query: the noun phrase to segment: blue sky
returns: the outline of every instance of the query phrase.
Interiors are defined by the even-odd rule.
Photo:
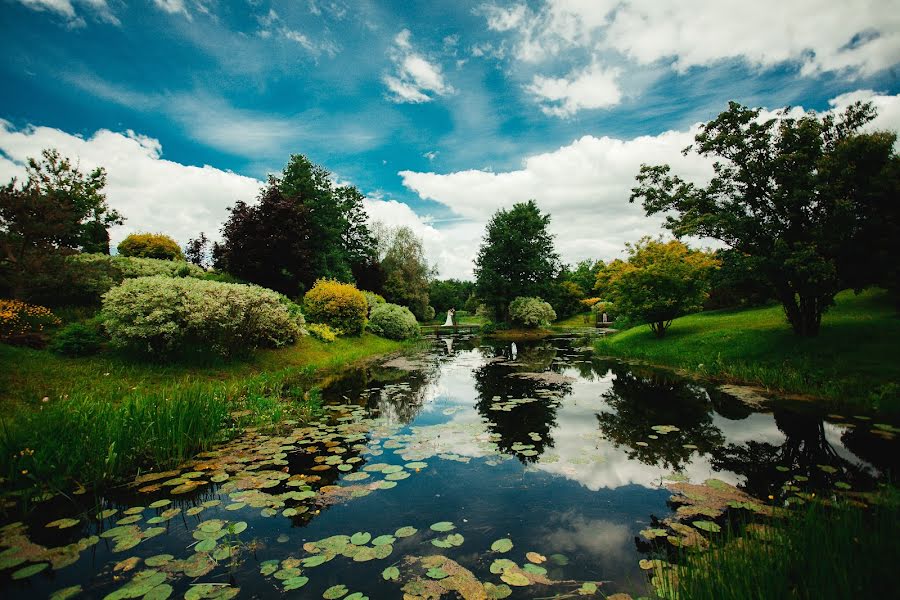
[[[714,117],[731,100],[772,109],[788,105],[826,111],[855,98],[874,98],[882,113],[878,126],[895,129],[899,126],[900,4],[895,0],[856,0],[832,7],[805,0],[761,0],[751,4],[729,0],[625,1],[436,2],[153,0],[1,0],[3,94],[0,98],[0,176],[16,173],[25,153],[53,143],[111,171],[110,201],[122,206],[130,220],[123,230],[161,229],[183,240],[201,228],[213,232],[234,199],[251,199],[258,180],[280,169],[292,152],[304,153],[368,195],[373,218],[416,227],[444,275],[467,275],[483,224],[495,209],[532,196],[551,213],[563,258],[612,257],[626,241],[659,228],[627,202],[627,189],[640,162],[679,161],[676,150],[689,142],[693,124]],[[135,187],[149,169],[169,182]],[[687,174],[702,178],[705,164],[683,163]]]

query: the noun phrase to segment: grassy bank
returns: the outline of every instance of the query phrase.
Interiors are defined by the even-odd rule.
[[[836,600],[850,598],[886,598],[896,595],[895,569],[900,559],[900,546],[896,541],[900,531],[900,522],[896,490],[889,490],[878,495],[878,503],[868,508],[859,508],[846,503],[829,506],[816,502],[797,510],[797,514],[768,528],[751,530],[741,538],[728,533],[719,536],[708,551],[690,554],[671,576],[660,576],[656,580],[661,586],[661,596],[675,600],[756,600],[762,598],[777,598],[803,600]]]
[[[711,311],[676,319],[663,339],[657,340],[646,326],[637,327],[600,340],[596,344],[597,354],[638,360],[676,368],[716,379],[762,386],[775,391],[806,395],[875,410],[896,413],[900,410],[900,319],[883,290],[869,290],[858,295],[848,291],[838,294],[836,305],[824,315],[820,336],[805,339],[794,336],[779,306],[733,311]]]
[[[366,334],[359,338],[341,338],[329,345],[306,336],[291,348],[260,351],[246,361],[200,365],[155,364],[113,355],[76,359],[63,358],[44,351],[0,345],[0,473],[9,489],[45,487],[61,489],[72,482],[96,486],[146,469],[170,466],[237,434],[245,427],[271,424],[290,419],[302,421],[313,416],[317,408],[316,381],[336,369],[367,358],[400,350],[409,345]]]

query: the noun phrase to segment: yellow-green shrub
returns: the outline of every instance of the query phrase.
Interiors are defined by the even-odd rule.
[[[304,296],[304,306],[306,315],[311,322],[324,323],[349,335],[361,335],[367,321],[368,305],[365,295],[353,285],[327,279],[319,279],[314,285]]]
[[[306,326],[306,329],[311,336],[321,341],[328,343],[334,342],[340,333],[326,324],[318,323],[313,323]]]
[[[120,255],[128,257],[151,258],[166,260],[184,260],[181,248],[174,239],[166,235],[158,233],[137,233],[128,235],[117,247]]]

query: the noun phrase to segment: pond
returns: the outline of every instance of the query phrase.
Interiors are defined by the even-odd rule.
[[[493,343],[470,335],[432,339],[430,350],[349,372],[322,391],[327,416],[318,424],[265,433],[253,431],[172,471],[148,474],[97,499],[82,494],[46,501],[24,519],[0,528],[0,596],[5,597],[167,598],[294,597],[349,599],[419,597],[503,598],[572,597],[594,593],[648,593],[648,579],[638,562],[654,555],[653,537],[689,546],[698,529],[714,531],[737,511],[767,511],[747,495],[778,505],[814,490],[869,489],[899,462],[894,427],[859,416],[823,415],[804,403],[780,403],[738,390],[725,391],[660,371],[594,358],[586,341],[568,336],[520,343]],[[705,480],[720,493],[718,507],[690,505]],[[694,529],[674,521],[679,515],[694,521]],[[676,511],[673,493],[687,503]]]

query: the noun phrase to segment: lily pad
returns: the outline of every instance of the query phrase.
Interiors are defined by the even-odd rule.
[[[400,573],[399,568],[392,566],[388,567],[382,571],[382,578],[387,581],[395,581],[399,579]]]
[[[371,534],[367,532],[357,532],[352,535],[350,539],[351,543],[358,546],[367,544],[372,538]]]
[[[335,600],[342,597],[348,593],[348,589],[345,585],[338,585],[332,586],[325,590],[323,594],[323,598],[327,600]]]
[[[513,548],[513,542],[507,538],[499,539],[492,543],[491,548],[492,551],[501,553],[505,553],[509,551]]]
[[[297,576],[284,580],[282,583],[283,588],[285,591],[289,591],[301,588],[309,582],[309,578],[304,576]]]
[[[713,522],[709,521],[702,521],[695,521],[691,524],[697,528],[708,532],[717,533],[721,531],[721,526]]]
[[[384,534],[377,537],[371,540],[371,544],[374,546],[377,546],[393,544],[397,539],[393,536],[388,534]]]
[[[66,600],[75,596],[79,594],[83,591],[81,584],[71,586],[57,590],[52,594],[50,596],[50,600]]]
[[[396,531],[394,535],[398,538],[404,538],[409,537],[417,533],[418,530],[416,528],[409,526],[405,526],[400,528]]]
[[[15,580],[25,579],[45,570],[49,565],[49,563],[37,563],[22,568],[12,573],[11,578]]]
[[[502,600],[508,597],[512,594],[512,589],[506,584],[495,585],[489,582],[485,582],[484,587],[488,600]]]
[[[490,566],[490,572],[494,574],[500,574],[504,572],[510,568],[516,567],[516,564],[512,561],[508,559],[498,559],[494,560]]]
[[[442,569],[438,567],[434,567],[429,569],[426,573],[428,577],[436,580],[440,580],[448,577],[448,573],[447,573]]]
[[[510,585],[519,587],[528,586],[531,582],[528,577],[521,573],[513,571],[505,571],[501,576],[501,580]]]
[[[446,532],[455,529],[455,525],[451,522],[443,521],[442,522],[438,522],[431,525],[430,529],[437,532]]]
[[[547,561],[546,557],[536,552],[527,552],[526,555],[527,560],[535,564],[541,564]]]
[[[553,554],[549,556],[550,561],[559,566],[565,566],[569,564],[569,560],[567,556],[557,553],[558,554]]]

